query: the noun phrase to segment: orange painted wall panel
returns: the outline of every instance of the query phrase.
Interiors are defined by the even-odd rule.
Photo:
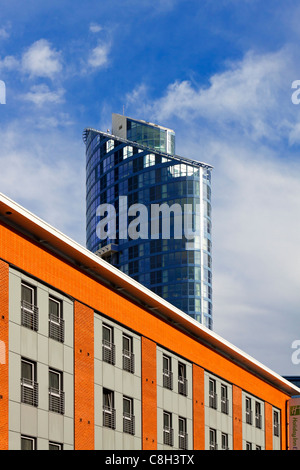
[[[94,311],[86,306],[76,301],[74,305],[74,409],[74,446],[75,450],[94,450]]]
[[[272,405],[266,402],[265,405],[265,450],[272,450],[273,448],[273,424],[272,426],[273,414]]]
[[[0,450],[8,450],[8,416],[9,394],[9,373],[8,369],[9,329],[9,293],[9,268],[8,264],[0,260]]]
[[[205,450],[205,422],[204,383],[204,370],[200,367],[194,364],[193,365],[193,422],[194,450]]]
[[[157,391],[156,368],[156,344],[147,338],[142,337],[142,450],[153,450],[157,449]]]
[[[243,436],[242,431],[242,389],[234,385],[233,384],[232,393],[233,418],[233,450],[242,450],[243,446],[242,441]]]

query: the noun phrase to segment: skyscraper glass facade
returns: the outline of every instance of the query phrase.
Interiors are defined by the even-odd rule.
[[[212,329],[212,268],[211,245],[211,166],[206,164],[180,157],[162,150],[175,148],[175,134],[156,127],[148,131],[149,124],[141,121],[140,127],[132,125],[135,121],[120,117],[111,134],[88,128],[84,132],[84,141],[86,145],[86,224],[87,249],[98,254],[121,270],[206,326]],[[105,233],[100,230],[101,221],[105,220]],[[100,211],[100,207],[107,209]]]

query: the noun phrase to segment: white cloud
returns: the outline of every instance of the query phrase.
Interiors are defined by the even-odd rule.
[[[292,355],[291,343],[300,336],[295,325],[299,325],[300,285],[300,198],[300,164],[298,160],[298,147],[300,131],[299,107],[291,104],[291,82],[300,77],[300,71],[292,51],[285,49],[278,52],[261,55],[252,53],[246,54],[242,60],[228,65],[226,70],[212,76],[207,85],[195,86],[187,81],[171,83],[162,98],[151,102],[144,86],[138,87],[129,95],[127,115],[134,108],[148,120],[175,129],[177,137],[177,154],[209,163],[214,167],[212,178],[213,236],[213,277],[214,329],[219,334],[279,373],[289,375],[298,373],[291,359]]]
[[[0,27],[0,40],[5,39],[7,39],[9,37],[9,33],[8,33],[6,28],[2,27],[1,29]]]
[[[299,120],[291,106],[291,84],[300,71],[297,67],[297,61],[288,47],[277,52],[261,55],[250,52],[241,60],[235,63],[230,63],[225,71],[213,75],[206,86],[195,86],[189,81],[176,81],[169,85],[165,95],[148,108],[148,112],[154,114],[156,118],[163,122],[175,117],[187,122],[192,119],[205,119],[209,125],[219,126],[222,131],[232,125],[240,132],[254,139],[266,138],[276,140],[284,135],[295,137],[295,126]]]
[[[97,33],[101,31],[102,31],[103,27],[98,24],[94,23],[91,23],[89,29],[92,33]]]
[[[7,56],[0,60],[0,70],[5,70],[10,71],[18,69],[20,66],[20,62],[13,56]]]
[[[27,73],[32,77],[40,77],[53,78],[62,71],[61,53],[52,48],[50,43],[44,39],[40,39],[31,45],[26,52],[22,55],[22,70]]]
[[[296,163],[287,165],[275,155],[266,157],[263,147],[258,147],[256,152],[237,146],[228,145],[223,141],[212,144],[211,155],[208,150],[207,158],[214,161],[213,184],[213,247],[215,329],[225,337],[280,373],[293,373],[290,345],[299,336],[294,326],[298,323],[298,310],[300,299],[300,248],[299,244],[300,222],[298,215],[300,211],[300,163]],[[257,351],[262,355],[258,358]]]
[[[107,65],[108,61],[108,56],[110,49],[110,45],[107,43],[99,43],[91,52],[88,59],[88,65],[94,68],[98,68]]]
[[[52,48],[50,43],[44,39],[40,39],[31,45],[22,55],[20,59],[15,56],[9,55],[0,60],[0,70],[17,71],[27,74],[32,78],[48,78],[52,79],[57,77],[62,70],[62,64],[61,53]]]
[[[20,119],[8,127],[0,129],[0,165],[2,169],[0,173],[0,187],[2,192],[31,211],[39,216],[44,220],[82,244],[85,245],[85,182],[84,165],[82,165],[82,156],[84,152],[84,146],[81,138],[75,139],[73,135],[65,130],[48,128],[43,129],[30,127],[31,123]]]
[[[60,89],[56,91],[51,91],[47,85],[42,84],[38,85],[32,86],[29,92],[23,95],[23,99],[31,102],[38,106],[42,106],[46,103],[52,103],[57,104],[63,102],[64,89]]]

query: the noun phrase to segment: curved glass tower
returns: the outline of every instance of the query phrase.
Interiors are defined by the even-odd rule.
[[[143,121],[135,120],[119,115],[113,115],[112,134],[89,128],[85,130],[83,136],[86,147],[86,226],[87,248],[105,259],[124,272],[197,320],[212,330],[212,269],[211,244],[211,165],[191,160],[175,155],[175,135],[172,130]]]

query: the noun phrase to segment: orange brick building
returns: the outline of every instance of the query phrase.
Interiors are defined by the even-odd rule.
[[[287,403],[291,396],[299,394],[299,389],[121,272],[59,232],[3,195],[0,197],[0,449],[117,449],[136,450],[267,449],[288,449]]]

